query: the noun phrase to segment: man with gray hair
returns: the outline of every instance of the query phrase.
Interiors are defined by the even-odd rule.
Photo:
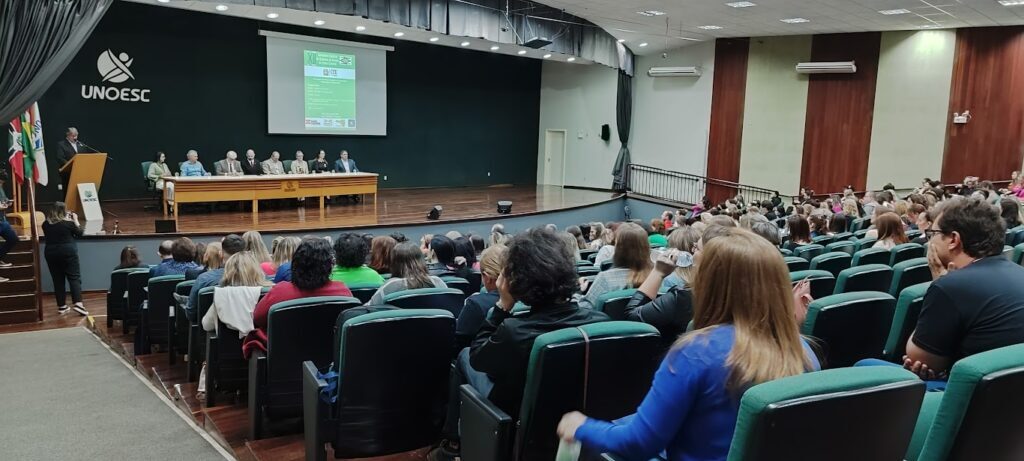
[[[85,153],[94,152],[94,150],[78,141],[78,130],[74,127],[67,127],[64,139],[57,143],[57,154],[58,168],[62,167],[73,159],[73,157],[79,153]],[[62,189],[67,190],[71,169],[69,168],[60,172],[62,183]]]
[[[241,163],[237,159],[237,153],[230,149],[226,154],[226,158],[222,160],[215,162],[215,175],[232,176],[242,175]]]
[[[189,150],[186,155],[187,161],[183,163],[180,168],[180,172],[181,176],[209,176],[210,174],[198,160],[198,153],[194,150]]]
[[[280,153],[277,151],[273,151],[270,158],[262,162],[262,169],[264,174],[269,175],[281,175],[285,174],[283,163],[280,159]]]

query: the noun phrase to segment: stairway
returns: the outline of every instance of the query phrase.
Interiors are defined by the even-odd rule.
[[[0,268],[0,276],[9,278],[10,281],[0,283],[0,325],[33,322],[38,320],[38,313],[36,299],[36,282],[34,268],[35,263],[30,240],[22,239],[3,260],[14,265],[7,268]]]

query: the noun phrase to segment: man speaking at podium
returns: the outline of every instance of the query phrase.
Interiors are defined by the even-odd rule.
[[[65,134],[65,139],[61,141],[57,144],[57,152],[58,168],[62,168],[69,162],[79,153],[92,153],[97,151],[78,141],[78,130],[74,127],[68,127]],[[67,191],[71,170],[72,169],[68,168],[60,172],[62,184],[62,190]]]

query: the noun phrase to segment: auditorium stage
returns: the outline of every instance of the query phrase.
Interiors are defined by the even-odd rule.
[[[116,220],[122,237],[140,237],[164,235],[221,235],[255,229],[264,232],[291,232],[407,226],[449,222],[453,223],[484,219],[505,218],[572,209],[613,200],[621,196],[615,193],[553,186],[529,185],[514,186],[408,189],[380,189],[376,204],[369,195],[361,203],[348,203],[343,198],[327,206],[326,218],[320,220],[317,197],[309,197],[301,207],[295,200],[263,201],[260,206],[259,223],[254,227],[250,211],[241,204],[222,203],[211,206],[192,204],[180,211],[176,234],[160,234],[155,232],[155,221],[164,218],[160,209],[145,210],[143,206],[156,201],[104,201],[103,206],[105,218],[101,234],[90,228],[89,235],[96,238],[116,238],[112,231]],[[498,200],[513,201],[512,215],[497,215],[496,204]],[[443,211],[440,221],[428,221],[425,216],[434,205],[442,205]]]

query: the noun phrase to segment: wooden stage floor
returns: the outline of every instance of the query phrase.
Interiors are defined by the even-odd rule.
[[[328,205],[325,220],[320,220],[317,199],[310,197],[303,206],[292,200],[283,200],[279,203],[261,202],[258,225],[253,225],[250,212],[240,204],[219,203],[211,213],[209,206],[197,205],[188,206],[179,212],[178,234],[220,234],[253,230],[276,232],[354,227],[413,225],[428,223],[426,215],[434,205],[442,205],[443,211],[440,222],[452,222],[497,217],[496,202],[500,200],[513,201],[513,212],[510,216],[515,216],[567,209],[599,203],[618,197],[615,193],[578,189],[569,189],[556,186],[529,185],[517,186],[411,189],[381,189],[378,194],[378,202],[374,203],[370,197],[359,203],[349,203],[344,199],[337,200],[335,204]],[[106,201],[103,205],[106,217],[103,223],[103,231],[109,236],[116,220],[121,234],[141,236],[155,235],[155,220],[164,218],[161,210],[144,210],[144,205],[152,202],[132,201]]]

